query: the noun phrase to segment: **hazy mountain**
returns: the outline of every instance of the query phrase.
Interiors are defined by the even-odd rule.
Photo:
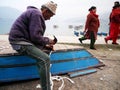
[[[0,34],[4,34],[9,33],[10,28],[13,23],[17,17],[21,14],[21,11],[18,10],[14,8],[8,7],[0,7]]]

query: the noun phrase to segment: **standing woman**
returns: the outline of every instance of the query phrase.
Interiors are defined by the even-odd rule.
[[[97,35],[98,29],[100,25],[99,21],[98,16],[96,13],[96,7],[94,6],[92,6],[89,10],[90,13],[87,15],[87,20],[86,21],[84,33],[85,33],[83,37],[79,38],[79,41],[82,43],[83,40],[90,39],[90,49],[96,50],[96,48],[94,46],[95,42],[97,38]]]

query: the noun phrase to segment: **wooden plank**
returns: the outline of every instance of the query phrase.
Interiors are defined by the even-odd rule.
[[[97,70],[95,69],[90,69],[88,70],[84,70],[71,73],[69,73],[69,76],[73,78],[74,77],[85,75],[97,72]]]

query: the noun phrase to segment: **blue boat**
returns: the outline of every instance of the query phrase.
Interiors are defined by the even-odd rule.
[[[86,50],[84,49],[67,49],[65,50],[57,50],[52,52],[50,56],[51,63],[52,65],[50,70],[53,76],[54,75],[65,74],[76,71],[90,69],[88,68],[93,68],[103,66],[105,65],[97,59],[98,58],[93,57],[93,55]],[[8,54],[0,55],[0,83],[7,82],[17,81],[22,80],[26,80],[39,78],[38,71],[37,69],[35,60],[27,56],[17,54],[17,53],[13,54]]]

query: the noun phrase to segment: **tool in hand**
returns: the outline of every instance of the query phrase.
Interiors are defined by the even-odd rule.
[[[57,39],[53,34],[55,44],[56,44],[58,40]]]

